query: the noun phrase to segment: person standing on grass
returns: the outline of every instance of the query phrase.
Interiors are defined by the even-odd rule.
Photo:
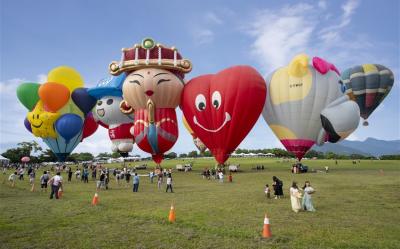
[[[68,182],[71,182],[72,178],[72,175],[73,171],[72,173],[72,168],[70,167],[68,167]]]
[[[314,207],[313,207],[311,195],[316,192],[315,191],[313,187],[312,189],[310,182],[308,181],[306,181],[304,187],[303,186],[304,195],[302,201],[302,208],[307,211],[313,212],[316,211]]]
[[[228,181],[230,182],[233,182],[233,177],[231,171],[228,177]]]
[[[133,192],[138,192],[139,184],[139,176],[137,174],[136,172],[133,178]]]
[[[219,171],[218,176],[220,184],[221,183],[223,183],[224,179],[224,175],[222,171]]]
[[[167,185],[166,191],[167,193],[169,188],[172,194],[173,193],[172,182],[172,175],[170,172],[167,177],[167,183],[166,181]]]
[[[97,191],[99,191],[101,188],[106,186],[105,184],[105,180],[106,176],[104,172],[101,172],[99,180],[97,181],[96,190]]]
[[[161,177],[163,177],[161,172],[159,175],[158,173],[158,178],[157,183],[158,189],[161,189],[162,181],[163,178]]]
[[[35,171],[36,170],[32,169],[29,175],[29,181],[30,185],[34,184],[35,176]]]
[[[270,193],[271,191],[268,184],[265,185],[265,191],[264,189],[265,195],[269,200],[271,198]]]
[[[273,184],[275,199],[279,199],[283,197],[283,182],[275,176],[273,176]]]
[[[47,171],[44,171],[42,176],[40,177],[41,187],[41,191],[43,191],[47,192],[47,186],[49,179],[49,174],[48,176]]]
[[[11,183],[11,187],[15,187],[15,183],[17,178],[18,172],[16,171],[10,175],[8,179]]]
[[[125,177],[127,186],[129,186],[131,175],[130,170],[127,170],[125,174]]]
[[[297,213],[301,210],[301,206],[300,201],[301,197],[301,193],[298,188],[296,182],[294,182],[293,181],[292,186],[290,189],[290,194],[292,210]]]
[[[24,169],[21,167],[19,170],[19,180],[24,180]]]
[[[49,181],[49,182],[51,185],[51,190],[50,199],[53,199],[53,195],[55,195],[56,199],[59,199],[58,193],[60,188],[62,187],[62,178],[60,172],[57,172],[55,176],[52,177]]]

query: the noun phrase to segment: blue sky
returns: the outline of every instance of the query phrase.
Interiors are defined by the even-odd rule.
[[[399,123],[400,97],[398,82],[399,76],[399,2],[394,0],[381,3],[371,0],[317,1],[132,1],[97,1],[93,0],[69,1],[34,1],[6,0],[1,2],[1,51],[0,92],[1,96],[0,143],[0,152],[22,141],[35,139],[24,129],[23,122],[26,111],[16,99],[15,90],[19,83],[26,81],[44,82],[48,70],[60,65],[68,65],[77,69],[83,76],[88,87],[94,86],[98,80],[106,76],[109,62],[120,59],[120,48],[131,46],[148,36],[166,45],[175,45],[185,58],[192,60],[194,68],[187,79],[203,74],[216,72],[224,68],[239,64],[247,64],[256,68],[265,76],[278,67],[286,64],[294,55],[304,52],[312,56],[320,56],[335,64],[341,71],[356,64],[379,63],[391,68],[395,74],[395,86],[383,104],[371,115],[369,127],[361,127],[348,139],[361,140],[370,137],[385,139],[400,139]],[[256,125],[240,146],[248,148],[267,148],[281,145],[261,117]],[[98,132],[77,147],[76,151],[88,151],[92,152],[109,151],[109,143],[106,130],[100,127]],[[179,152],[195,149],[187,132],[180,126],[180,137],[173,150]],[[140,151],[135,147],[135,153]]]

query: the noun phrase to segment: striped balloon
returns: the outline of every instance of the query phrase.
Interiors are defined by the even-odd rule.
[[[364,126],[368,126],[368,122],[367,119],[371,114],[379,105],[384,99],[390,91],[394,83],[394,76],[392,71],[386,67],[378,64],[365,64],[361,65],[355,66],[344,71],[341,76],[345,88],[344,90],[347,95],[359,105],[360,109],[360,115],[364,120]]]

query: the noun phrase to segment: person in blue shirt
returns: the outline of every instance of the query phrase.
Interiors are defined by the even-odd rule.
[[[136,172],[133,178],[133,192],[138,192],[139,182],[139,176],[137,174]]]

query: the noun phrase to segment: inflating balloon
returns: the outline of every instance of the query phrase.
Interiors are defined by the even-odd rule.
[[[355,66],[346,70],[342,74],[342,81],[345,87],[344,90],[347,95],[358,104],[360,111],[360,115],[364,120],[363,125],[365,126],[369,125],[367,119],[385,98],[391,90],[394,83],[394,76],[392,71],[386,67],[378,64],[362,64],[364,65]]]
[[[59,135],[63,137],[66,141],[68,141],[79,133],[81,132],[83,126],[83,122],[81,117],[75,114],[65,114],[60,117],[60,119],[59,117],[55,123],[55,127]]]
[[[39,100],[38,89],[39,91],[40,84],[36,83],[25,83],[18,86],[17,91],[17,96],[20,102],[30,111],[32,111],[36,104]]]
[[[97,130],[98,126],[98,124],[94,118],[92,112],[88,112],[90,113],[86,116],[83,126],[83,130],[82,139],[83,139],[92,135]]]
[[[295,57],[288,66],[280,68],[273,72],[267,79],[268,91],[268,95],[263,112],[263,116],[269,126],[280,140],[287,150],[294,153],[300,161],[305,154],[315,143],[322,145],[325,141],[336,142],[343,139],[349,135],[357,128],[359,120],[359,109],[356,104],[341,92],[339,83],[340,79],[338,71],[334,65],[318,57],[314,57],[310,66],[308,56],[302,54]]]
[[[95,105],[97,101],[97,99],[89,95],[88,90],[87,88],[78,88],[74,90],[71,97],[74,102],[85,115],[89,113]]]
[[[266,85],[262,76],[254,69],[248,66],[236,66],[224,70],[216,74],[203,75],[192,79],[186,84],[182,96],[181,110],[182,109],[186,120],[190,127],[212,153],[219,164],[223,164],[249,132],[256,122],[261,113],[265,102],[266,94]]]
[[[133,149],[134,138],[130,131],[133,126],[133,114],[126,114],[121,112],[120,108],[120,104],[122,100],[122,85],[126,77],[125,72],[116,77],[110,77],[103,79],[98,82],[97,86],[88,90],[89,94],[98,100],[93,112],[94,118],[100,125],[108,129],[109,138],[112,142],[112,146],[111,148],[113,152],[117,152],[125,155]]]
[[[52,69],[48,74],[47,81],[50,82],[57,82],[57,83],[65,85],[70,91],[71,92],[77,88],[83,87],[83,80],[80,74],[74,69],[70,67],[66,66],[62,66]]]
[[[110,65],[110,74],[117,75],[124,72],[128,74],[123,85],[123,95],[124,101],[121,105],[122,111],[126,113],[134,112],[135,119],[133,133],[135,137],[135,141],[140,149],[151,154],[154,160],[158,165],[162,161],[164,152],[168,151],[175,143],[178,137],[178,128],[175,108],[180,104],[182,91],[184,86],[183,78],[185,73],[191,72],[192,65],[190,61],[182,58],[182,57],[175,47],[169,48],[154,42],[151,38],[143,39],[142,45],[137,44],[133,47],[128,49],[123,49],[122,61],[118,62],[112,62]]]
[[[207,148],[202,141],[201,141],[190,127],[186,120],[184,116],[182,118],[183,123],[185,127],[192,136],[193,140],[193,142],[196,147],[200,152],[200,153],[204,153]]]
[[[45,109],[52,112],[56,112],[62,107],[67,104],[67,103],[70,98],[70,92],[68,88],[64,85],[57,83],[53,83],[47,82],[49,83],[42,84],[39,89],[39,96],[43,103]]]
[[[75,89],[84,84],[79,74],[73,69],[65,66],[54,69],[49,73],[47,83],[42,85],[34,83],[24,83],[19,86],[17,90],[17,95],[22,104],[30,110],[26,117],[24,124],[28,131],[37,137],[41,137],[44,141],[56,155],[60,161],[64,161],[76,146],[82,141],[82,137],[86,137],[94,133],[98,126],[91,115],[87,110],[91,110],[95,104],[92,97],[84,93],[87,90],[82,88]]]
[[[27,130],[32,133],[32,130],[31,125],[28,119],[26,117],[24,120],[24,125]]]
[[[35,136],[43,138],[49,137],[56,138],[57,136],[53,126],[54,122],[58,119],[60,115],[59,113],[55,113],[49,112],[44,109],[42,100],[40,100],[37,104],[33,111],[28,113],[27,116],[28,121],[31,125],[32,132]]]

